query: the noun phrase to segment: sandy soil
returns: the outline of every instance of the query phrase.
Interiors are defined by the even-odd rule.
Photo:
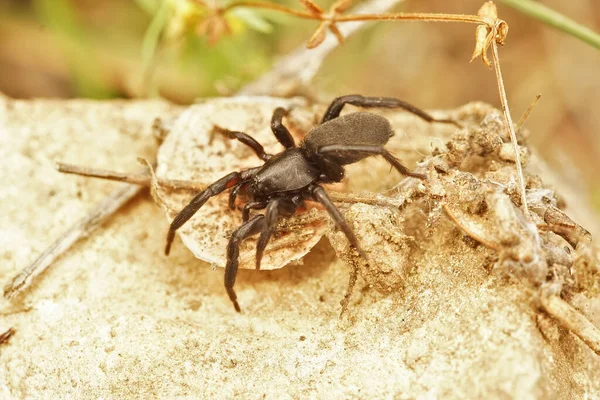
[[[402,201],[398,208],[355,203],[342,207],[372,261],[365,265],[332,227],[300,263],[269,271],[240,270],[236,286],[244,313],[234,312],[222,286],[223,271],[199,260],[177,239],[169,257],[162,255],[168,220],[147,193],[137,197],[100,229],[73,247],[23,295],[2,304],[1,328],[15,327],[15,335],[0,347],[0,397],[5,398],[232,398],[431,398],[558,399],[600,398],[600,358],[576,337],[538,309],[537,288],[550,284],[600,327],[600,301],[597,296],[597,267],[579,262],[582,238],[541,232],[543,247],[536,263],[521,257],[533,242],[523,225],[511,225],[520,212],[511,193],[511,158],[496,110],[477,103],[448,113],[466,124],[464,130],[423,123],[401,112],[387,112],[397,132],[389,147],[412,168],[425,154],[439,157],[418,167],[430,176],[429,185],[409,180],[392,190],[402,178],[381,160],[372,159],[348,169],[348,187],[354,191],[377,190]],[[155,116],[170,121],[183,109],[159,102],[21,101],[0,99],[0,176],[2,182],[0,224],[0,275],[4,282],[34,260],[51,242],[119,184],[60,174],[54,168],[55,160],[126,171],[138,170],[137,156],[152,158],[157,151],[151,128]],[[599,225],[585,202],[530,153],[528,182],[532,193],[549,188],[549,201],[596,235]],[[360,274],[346,313],[339,317],[352,265]],[[295,110],[296,125],[301,129],[322,106]],[[450,214],[466,227],[490,240],[484,245],[457,227]],[[257,99],[257,119],[268,118],[268,108]],[[565,272],[558,269],[559,262],[572,264]]]

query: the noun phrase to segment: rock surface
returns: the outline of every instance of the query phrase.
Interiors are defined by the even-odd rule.
[[[559,399],[600,397],[600,359],[576,337],[536,308],[535,298],[525,284],[507,274],[492,272],[493,252],[461,233],[447,216],[408,231],[419,243],[402,242],[406,234],[385,234],[384,228],[407,219],[384,209],[373,211],[374,218],[381,218],[372,247],[394,239],[398,251],[400,267],[385,278],[391,267],[381,264],[370,270],[360,266],[361,277],[346,314],[340,319],[340,303],[346,290],[349,269],[325,238],[305,256],[303,264],[270,271],[240,270],[236,286],[244,314],[235,313],[222,287],[223,271],[198,260],[177,240],[169,258],[163,255],[167,220],[148,195],[138,197],[89,238],[78,243],[16,301],[2,303],[1,328],[15,327],[15,335],[0,347],[0,397],[5,398],[211,398],[430,398]],[[140,169],[135,157],[153,158],[157,148],[150,127],[155,117],[173,118],[183,109],[161,102],[19,101],[0,99],[0,176],[3,188],[0,194],[0,276],[4,282],[33,260],[57,237],[118,184],[59,174],[54,167],[55,161],[128,171]],[[403,113],[389,114],[397,133],[389,147],[411,167],[420,156],[450,139],[452,129],[423,123]],[[382,161],[374,159],[348,168],[349,186],[352,190],[390,190],[401,178]],[[539,170],[567,201],[567,213],[596,235],[599,225],[585,203],[531,155],[530,170]],[[600,301],[579,295],[572,301],[599,327]],[[454,116],[476,115],[478,121],[494,109],[479,105],[453,111]],[[501,143],[481,141],[481,155],[501,149]],[[364,215],[367,206],[359,204],[347,208],[346,216]],[[333,246],[344,255],[338,232],[329,234]],[[364,234],[365,222],[359,218],[352,220],[359,236]],[[479,160],[472,157],[460,166],[476,170]]]

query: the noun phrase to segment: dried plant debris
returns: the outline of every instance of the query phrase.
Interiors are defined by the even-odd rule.
[[[12,336],[14,335],[15,331],[13,328],[7,328],[9,329],[0,330],[0,345],[7,343]]]
[[[597,296],[599,272],[597,250],[592,246],[590,233],[571,219],[561,208],[564,204],[558,195],[537,176],[526,172],[524,176],[530,216],[521,208],[522,200],[514,174],[516,158],[501,113],[488,106],[477,103],[462,108],[445,117],[461,122],[463,128],[448,130],[446,143],[438,143],[418,165],[417,171],[427,174],[427,182],[407,179],[400,182],[384,202],[381,196],[337,196],[338,203],[367,255],[366,261],[334,228],[325,212],[316,207],[280,223],[276,237],[266,249],[263,269],[275,269],[300,260],[326,233],[339,257],[352,267],[347,293],[342,302],[342,313],[346,311],[358,276],[377,291],[386,294],[400,290],[419,261],[428,242],[449,234],[447,220],[455,226],[455,238],[476,247],[481,245],[482,269],[526,283],[527,292],[536,293],[541,307],[571,330],[598,353],[600,332],[584,318],[571,318],[577,311],[565,301],[577,293]],[[299,140],[317,119],[320,110],[318,106],[311,110],[299,101],[264,98],[251,99],[241,98],[219,100],[191,107],[174,122],[159,150],[157,171],[153,187],[153,195],[171,220],[195,193],[171,189],[156,184],[162,180],[193,181],[195,186],[207,185],[231,171],[258,166],[260,162],[252,151],[236,141],[228,140],[216,127],[246,132],[263,144],[267,153],[281,151],[269,128],[272,110],[279,106],[291,110],[287,121]],[[228,196],[216,196],[178,232],[183,241],[198,258],[222,267],[226,260],[225,251],[230,232],[239,225],[241,216],[228,208]],[[240,258],[242,268],[252,268],[256,238],[245,241]],[[528,131],[519,128],[518,138],[521,163],[525,166],[531,157],[527,145]],[[356,174],[364,189],[371,190],[378,184],[360,178],[361,166],[354,166],[348,181]],[[396,134],[389,143],[391,149],[398,148],[409,137]],[[554,315],[567,310],[570,315]],[[369,176],[372,171],[363,170],[363,175]]]
[[[345,243],[339,233],[331,233],[329,237],[339,257],[346,261],[370,286],[383,293],[398,289],[422,256],[418,248],[427,246],[427,242],[448,234],[446,225],[439,222],[448,217],[459,230],[456,240],[471,240],[474,246],[481,246],[490,272],[515,279],[541,296],[542,307],[559,321],[569,321],[566,326],[591,346],[598,342],[600,332],[591,325],[558,313],[568,310],[570,314],[578,312],[561,299],[568,299],[578,292],[591,297],[597,296],[600,285],[600,276],[598,250],[591,243],[591,234],[571,219],[559,206],[565,206],[554,190],[544,185],[540,177],[526,173],[527,195],[531,215],[527,219],[520,208],[521,200],[514,178],[514,157],[509,156],[508,139],[501,114],[489,107],[486,112],[480,113],[480,119],[463,120],[465,127],[455,132],[443,146],[437,147],[432,156],[422,160],[420,170],[429,172],[426,187],[415,181],[406,181],[397,186],[395,197],[402,200],[402,205],[395,209],[357,204],[346,210],[345,217],[351,222],[358,238],[368,251],[369,261],[365,261]],[[528,132],[521,130],[519,134],[521,162],[527,163],[529,151],[526,146]],[[599,354],[600,347],[591,347]],[[555,296],[555,300],[548,300],[548,296]],[[351,278],[350,291],[355,281]],[[483,106],[476,104],[476,110]]]
[[[590,233],[574,222],[559,208],[560,200],[551,188],[544,187],[539,176],[526,175],[528,201],[531,205],[533,224],[523,215],[514,174],[515,158],[511,156],[510,139],[500,112],[486,105],[474,103],[456,111],[451,117],[462,122],[465,127],[448,131],[448,139],[443,146],[437,146],[417,169],[428,173],[428,185],[416,180],[404,180],[387,203],[345,205],[346,217],[369,256],[369,262],[361,259],[337,231],[329,236],[339,256],[354,267],[378,291],[389,292],[399,287],[410,268],[409,256],[418,243],[433,234],[422,226],[435,227],[435,222],[446,215],[470,238],[496,252],[497,259],[494,269],[525,278],[536,287],[551,281],[559,294],[565,290],[594,291],[594,277],[598,275],[595,262],[587,245],[591,239]],[[210,183],[231,171],[257,166],[260,162],[248,147],[217,133],[215,126],[247,132],[264,144],[268,153],[281,150],[269,127],[272,110],[279,106],[293,110],[289,118],[298,140],[317,118],[300,101],[265,98],[251,99],[241,98],[219,100],[191,107],[174,122],[159,151],[157,178],[193,181],[200,185]],[[183,241],[198,258],[223,267],[225,260],[225,250],[229,233],[239,225],[240,214],[231,212],[227,204],[227,196],[216,196],[179,231]],[[279,268],[291,261],[300,260],[330,227],[325,212],[314,209],[281,223],[278,236],[267,248],[263,269]],[[194,194],[161,187],[159,201],[171,220]],[[243,268],[251,268],[255,239],[245,243],[241,258]],[[522,163],[527,163],[529,151],[526,146],[528,132],[521,128],[518,133]],[[390,142],[390,148],[398,147],[407,138],[397,134]]]
[[[159,150],[156,174],[158,179],[180,179],[207,185],[231,172],[261,165],[262,161],[246,146],[219,133],[214,126],[248,133],[262,144],[267,152],[276,153],[281,151],[281,147],[270,129],[270,121],[274,108],[281,107],[292,110],[303,103],[298,100],[288,100],[258,97],[225,99],[190,107],[175,121]],[[228,206],[228,196],[222,195],[213,198],[188,222],[178,232],[186,246],[200,259],[219,266],[224,266],[226,261],[226,248],[230,233],[241,224],[241,213],[231,211]],[[315,210],[311,214],[298,216],[282,223],[278,232],[267,248],[260,269],[277,269],[293,261],[300,260],[320,239],[328,228],[326,213]],[[170,222],[196,193],[169,192],[167,188],[160,188],[160,204],[166,211]],[[240,255],[240,268],[254,268],[256,237],[244,241]]]

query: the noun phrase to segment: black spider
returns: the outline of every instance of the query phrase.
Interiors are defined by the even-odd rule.
[[[282,123],[282,118],[288,113],[284,108],[278,108],[274,111],[271,122],[271,128],[278,141],[286,148],[283,152],[273,155],[267,154],[260,143],[243,132],[225,131],[228,136],[249,146],[265,162],[262,166],[228,174],[215,182],[193,198],[189,204],[178,214],[170,225],[165,252],[168,256],[176,231],[198,211],[210,197],[215,196],[230,188],[229,207],[234,210],[236,196],[242,189],[249,198],[243,209],[243,224],[232,233],[227,248],[227,261],[224,281],[226,290],[237,312],[241,311],[233,288],[238,270],[239,245],[245,239],[260,232],[256,254],[256,269],[259,269],[264,250],[276,226],[279,217],[292,216],[305,200],[317,201],[323,205],[354,247],[366,258],[353,232],[320,184],[342,181],[344,174],[344,165],[351,164],[372,155],[380,155],[403,175],[424,179],[424,175],[411,172],[384,147],[393,133],[390,123],[384,117],[366,112],[356,112],[339,117],[340,113],[345,104],[363,107],[402,108],[429,122],[457,123],[448,119],[436,119],[425,112],[405,102],[394,98],[374,97],[364,97],[360,95],[347,95],[335,99],[326,111],[321,124],[310,131],[298,147],[288,130]],[[266,209],[265,213],[249,217],[250,209]]]

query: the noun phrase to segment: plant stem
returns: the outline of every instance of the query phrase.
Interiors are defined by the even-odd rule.
[[[508,101],[501,71],[498,50],[498,46],[495,40],[492,43],[492,52],[494,63],[494,69],[496,73],[498,88],[503,112],[515,154],[515,160],[521,197],[523,212],[527,221],[531,221],[531,216],[529,212],[527,201],[524,176],[521,163],[518,143],[515,130],[509,108]],[[495,29],[494,30],[494,37],[496,36]]]
[[[381,21],[405,20],[414,21],[439,22],[461,22],[479,24],[487,24],[485,20],[480,17],[475,15],[457,14],[444,14],[440,13],[436,14],[432,13],[385,13],[381,14],[363,14],[343,15],[337,16],[332,19],[336,22],[363,21],[370,21],[374,20]]]

